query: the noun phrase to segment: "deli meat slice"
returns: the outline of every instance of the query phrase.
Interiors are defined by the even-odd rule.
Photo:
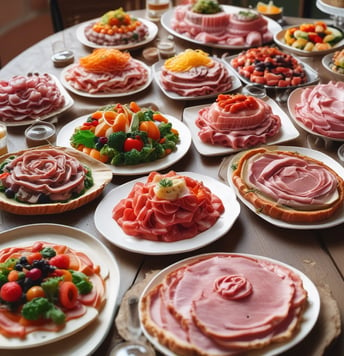
[[[121,227],[126,234],[140,238],[157,241],[171,242],[191,238],[214,225],[224,210],[222,201],[200,182],[186,176],[179,175],[172,171],[164,175],[154,172],[149,175],[145,183],[141,182],[136,183],[127,197],[119,202],[113,209],[113,218]]]
[[[65,74],[65,79],[68,84],[75,89],[83,92],[92,94],[107,93],[123,93],[135,90],[143,86],[147,83],[149,75],[148,71],[144,65],[139,61],[131,58],[124,69],[120,69],[116,71],[111,71],[95,72],[87,70],[78,64],[72,65]]]
[[[344,139],[344,83],[340,81],[336,82],[331,81],[326,84],[319,84],[313,87],[303,89],[301,94],[300,101],[295,107],[295,111],[296,119],[302,123],[308,128],[316,133],[335,139]]]
[[[203,142],[227,147],[238,148],[246,148],[260,144],[265,143],[269,137],[277,135],[280,131],[281,125],[281,121],[279,116],[273,114],[270,106],[264,101],[260,99],[240,94],[228,95],[220,94],[215,102],[208,106],[201,109],[198,114],[195,123],[200,129],[198,135]]]
[[[32,73],[25,76],[19,75],[13,76],[9,81],[1,80],[0,83],[0,121],[19,121],[25,119],[32,119],[39,118],[56,111],[65,105],[65,98],[62,94],[55,80],[47,73],[42,74]]]
[[[266,214],[274,218],[290,222],[312,222],[321,221],[330,217],[343,205],[344,195],[344,180],[333,170],[323,163],[310,157],[301,155],[296,152],[276,150],[265,148],[257,148],[245,152],[237,161],[232,176],[232,180],[242,197],[254,205],[261,213]]]
[[[0,186],[5,190],[10,190],[18,201],[25,202],[31,204],[46,202],[55,202],[68,200],[82,193],[85,188],[85,179],[87,170],[76,158],[56,149],[50,149],[42,150],[38,149],[36,150],[29,150],[7,162],[3,167],[3,172],[0,177]]]
[[[212,254],[194,259],[181,265],[165,275],[160,283],[144,294],[141,303],[142,321],[148,333],[157,337],[160,343],[179,355],[202,355],[213,356],[241,354],[250,350],[260,349],[273,343],[286,341],[294,336],[302,320],[302,314],[307,304],[307,293],[303,286],[302,279],[294,272],[288,268],[266,260],[243,255],[227,254]]]

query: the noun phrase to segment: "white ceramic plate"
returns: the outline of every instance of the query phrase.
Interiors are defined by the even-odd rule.
[[[199,100],[211,98],[215,97],[219,94],[224,92],[216,92],[208,95],[190,96],[183,96],[171,91],[167,91],[161,84],[160,77],[161,69],[165,62],[165,60],[160,60],[153,65],[153,72],[154,78],[156,82],[159,86],[163,93],[168,97],[174,100],[184,100],[182,101],[191,100]],[[225,92],[231,92],[236,90],[241,87],[241,83],[236,74],[230,66],[224,61],[222,62],[230,73],[232,84],[231,88]]]
[[[183,120],[190,129],[193,142],[199,153],[206,156],[213,156],[230,154],[244,149],[235,149],[218,145],[214,145],[202,142],[198,134],[200,130],[196,125],[195,122],[198,116],[199,110],[212,104],[205,104],[202,105],[185,108],[183,112]],[[274,137],[269,137],[264,145],[270,145],[288,141],[293,139],[299,136],[299,132],[294,126],[289,118],[281,108],[277,104],[277,103],[267,96],[264,100],[269,104],[274,114],[279,116],[281,120],[281,129],[279,134]]]
[[[115,245],[126,250],[149,255],[175,254],[195,250],[211,243],[215,241],[228,232],[236,220],[240,212],[240,206],[232,189],[227,185],[211,177],[190,172],[182,172],[181,174],[188,176],[199,181],[203,181],[204,185],[210,189],[212,193],[220,197],[224,205],[225,210],[216,223],[209,229],[192,238],[174,242],[159,242],[136,238],[125,234],[121,228],[112,217],[112,211],[115,205],[122,199],[126,198],[136,182],[145,182],[148,177],[142,177],[115,188],[105,196],[98,206],[95,212],[95,224],[98,231],[108,240]]]
[[[76,64],[72,64],[64,68],[61,73],[60,78],[62,83],[67,89],[76,94],[84,97],[93,98],[109,98],[122,97],[135,94],[144,90],[151,84],[152,80],[152,75],[151,68],[144,63],[138,60],[134,59],[136,62],[140,62],[141,64],[146,70],[148,74],[148,78],[145,84],[133,90],[129,91],[125,90],[121,92],[103,92],[91,94],[91,93],[76,89],[65,79],[65,77],[67,70]]]
[[[291,266],[279,261],[269,258],[255,255],[245,254],[228,253],[228,255],[245,256],[268,261],[288,268],[300,276],[303,282],[303,285],[308,294],[308,303],[303,315],[303,319],[299,330],[292,339],[284,343],[276,343],[268,347],[266,347],[255,352],[253,351],[248,354],[261,355],[263,351],[265,356],[271,356],[281,354],[293,347],[303,340],[309,333],[317,322],[320,310],[320,298],[318,290],[314,284],[305,274]],[[157,274],[149,283],[146,287],[141,296],[140,303],[143,296],[147,294],[151,289],[160,284],[165,276],[174,270],[179,268],[186,263],[189,264],[203,256],[207,256],[218,255],[216,254],[205,254],[203,255],[195,256],[180,261],[166,268]],[[167,356],[176,356],[171,351],[161,344],[146,331],[143,324],[141,323],[143,331],[148,340],[153,344],[153,346],[163,354]],[[226,253],[221,253],[222,255]]]
[[[322,64],[325,69],[333,75],[336,80],[339,80],[344,81],[344,74],[339,73],[332,70],[331,68],[332,60],[334,53],[329,53],[322,58]]]
[[[318,51],[307,51],[300,49],[295,48],[286,44],[284,40],[284,35],[288,28],[285,28],[279,32],[274,35],[274,41],[275,43],[286,51],[292,53],[301,57],[307,57],[322,56],[329,53],[333,52],[343,47],[344,45],[344,39],[343,39],[337,43],[331,48],[326,50]],[[293,25],[295,26],[290,26],[290,28],[293,28],[298,26]]]
[[[305,63],[300,61],[299,62],[303,66],[306,73],[307,78],[306,82],[296,86],[292,86],[282,87],[275,86],[261,85],[257,83],[252,82],[248,79],[238,73],[238,72],[230,63],[230,61],[236,57],[238,56],[236,55],[232,55],[234,56],[225,57],[224,60],[228,62],[234,72],[240,79],[242,81],[246,84],[251,84],[264,87],[264,88],[269,89],[273,89],[280,90],[284,91],[288,89],[293,89],[293,88],[306,86],[317,83],[319,80],[319,75],[317,71],[312,68],[312,67]]]
[[[307,132],[311,134],[322,138],[326,140],[342,142],[344,141],[344,139],[334,138],[326,136],[312,130],[308,127],[304,125],[301,121],[297,119],[295,111],[295,108],[296,104],[300,103],[302,91],[305,89],[303,88],[298,88],[294,90],[293,90],[288,99],[288,109],[291,117],[296,124],[301,128]],[[312,87],[311,85],[310,88]]]
[[[106,247],[101,242],[91,235],[81,230],[63,225],[53,224],[33,224],[23,226],[9,230],[0,233],[0,249],[10,246],[22,246],[29,245],[37,240],[63,244],[74,249],[81,251],[88,255],[94,263],[100,266],[106,285],[106,301],[96,320],[88,320],[89,326],[80,324],[81,319],[77,319],[68,321],[65,328],[59,332],[35,332],[28,335],[26,339],[20,340],[16,338],[10,339],[0,336],[0,353],[9,356],[22,356],[25,348],[25,355],[29,356],[44,355],[72,355],[77,356],[91,354],[102,342],[106,336],[112,325],[118,294],[120,282],[120,275],[117,263],[112,255]]]
[[[161,22],[162,26],[169,32],[175,36],[187,41],[190,42],[201,45],[205,45],[213,48],[230,49],[240,49],[249,48],[249,45],[245,46],[237,46],[222,44],[203,42],[194,39],[179,33],[177,31],[173,30],[171,26],[171,22],[173,18],[174,13],[174,9],[172,8],[162,15]],[[265,16],[263,16],[268,22],[268,30],[273,34],[274,34],[282,30],[282,27],[275,21]],[[221,5],[225,12],[230,13],[237,13],[240,11],[246,11],[249,9],[235,6]]]
[[[179,120],[169,115],[164,114],[165,117],[171,122],[173,127],[178,130],[180,141],[177,145],[177,149],[165,157],[155,161],[137,165],[129,166],[122,166],[106,165],[112,169],[114,175],[139,175],[148,173],[155,170],[161,170],[170,166],[180,160],[188,151],[191,145],[191,134],[186,125]],[[85,115],[74,120],[62,127],[57,136],[57,145],[67,147],[71,147],[70,140],[76,128],[80,126],[85,122],[89,115]]]
[[[64,97],[65,98],[65,102],[64,106],[54,111],[43,116],[40,116],[36,118],[32,119],[31,118],[15,121],[4,121],[0,120],[0,122],[7,126],[21,126],[30,125],[37,121],[38,120],[47,120],[54,117],[59,115],[70,108],[73,105],[74,101],[72,98],[57,78],[53,75],[49,73],[49,74],[55,81],[61,93]]]
[[[339,225],[344,222],[344,205],[331,217],[328,219],[318,223],[290,223],[277,219],[271,217],[265,214],[259,213],[256,208],[252,204],[242,197],[232,180],[232,170],[231,166],[235,163],[240,155],[240,153],[234,156],[228,166],[227,177],[229,183],[234,190],[237,196],[247,207],[261,218],[270,223],[276,226],[289,229],[310,230],[328,228]],[[293,146],[276,146],[275,149],[278,150],[297,152],[301,154],[315,159],[322,162],[326,165],[334,170],[339,176],[344,177],[344,167],[342,166],[336,161],[327,155],[319,151],[301,147]]]
[[[146,38],[142,41],[134,43],[125,44],[114,46],[109,46],[99,45],[95,43],[88,40],[85,35],[84,30],[90,23],[94,23],[99,21],[101,19],[97,18],[92,20],[84,22],[77,27],[76,34],[77,39],[84,45],[93,49],[98,48],[106,47],[115,48],[121,50],[132,49],[141,47],[150,42],[155,38],[158,32],[158,28],[157,25],[150,21],[146,20],[142,18],[137,18],[148,27],[148,34]]]

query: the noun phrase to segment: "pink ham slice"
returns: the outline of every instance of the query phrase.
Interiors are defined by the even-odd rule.
[[[198,182],[189,177],[183,177],[186,181],[189,192],[175,200],[160,199],[156,197],[154,190],[155,185],[154,178],[159,174],[153,171],[148,177],[146,183],[139,182],[135,184],[128,196],[120,201],[113,209],[113,219],[116,221],[126,234],[140,238],[157,241],[171,242],[191,238],[214,225],[224,210],[222,201],[200,182]],[[178,176],[175,172],[171,171],[165,175],[161,175],[161,178]]]
[[[217,254],[197,259],[191,263],[177,268],[166,275],[160,284],[150,290],[143,298],[142,309],[143,323],[148,331],[158,336],[159,341],[169,347],[179,355],[186,355],[192,350],[194,355],[233,355],[252,349],[261,348],[272,343],[292,338],[301,320],[302,312],[307,302],[307,293],[303,287],[301,278],[288,268],[271,262],[246,256],[223,254]]]

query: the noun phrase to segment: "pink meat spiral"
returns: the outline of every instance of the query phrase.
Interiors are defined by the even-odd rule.
[[[319,84],[313,87],[304,88],[301,94],[300,101],[295,107],[295,111],[296,119],[302,123],[308,128],[315,132],[330,138],[339,139],[344,139],[344,83],[340,81],[336,82],[331,81],[326,84]]]
[[[3,170],[5,174],[0,179],[2,186],[13,191],[17,200],[28,203],[37,203],[42,195],[47,196],[52,201],[65,201],[71,199],[74,194],[79,194],[85,189],[85,182],[86,168],[75,158],[55,149],[49,149],[47,150],[37,150],[27,151],[11,160],[5,166]]]

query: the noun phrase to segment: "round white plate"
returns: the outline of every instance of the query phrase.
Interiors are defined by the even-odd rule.
[[[191,134],[186,125],[179,120],[169,115],[163,114],[172,124],[172,127],[178,130],[180,141],[177,145],[177,149],[165,157],[155,161],[131,166],[120,166],[108,165],[108,167],[112,169],[114,175],[139,175],[148,173],[155,170],[161,170],[170,166],[180,160],[188,151],[191,145]],[[84,115],[74,120],[62,127],[57,136],[57,141],[56,143],[58,146],[71,147],[70,141],[75,129],[83,124],[90,115]]]
[[[95,224],[98,231],[108,240],[115,245],[126,250],[149,255],[175,254],[195,250],[211,243],[215,241],[228,232],[236,220],[240,212],[240,206],[232,189],[227,185],[211,177],[190,172],[182,172],[181,174],[203,182],[205,186],[209,188],[211,192],[221,198],[225,208],[224,212],[212,227],[192,238],[174,242],[159,242],[141,239],[125,234],[122,229],[112,217],[112,211],[117,202],[127,197],[136,182],[145,182],[148,177],[142,177],[115,188],[105,196],[98,206],[95,212]]]
[[[333,52],[343,47],[344,45],[344,39],[343,39],[337,43],[331,48],[326,50],[316,51],[307,51],[300,49],[295,48],[286,44],[284,40],[284,35],[288,28],[286,28],[279,32],[274,35],[274,41],[275,43],[286,51],[292,53],[301,57],[307,57],[322,56],[329,53]],[[290,26],[289,28],[293,28],[298,26],[293,25],[295,26]],[[331,26],[329,27],[333,27],[335,26]]]
[[[290,223],[273,218],[265,214],[259,213],[256,208],[252,204],[242,197],[232,180],[232,166],[240,155],[240,153],[234,156],[228,166],[227,177],[229,183],[234,190],[238,198],[252,211],[258,216],[268,222],[276,226],[284,228],[304,230],[311,230],[327,228],[339,225],[344,222],[344,205],[331,217],[328,219],[318,223]],[[301,147],[293,146],[275,146],[275,150],[280,150],[293,152],[297,152],[301,154],[312,158],[322,162],[326,165],[334,170],[339,176],[344,177],[344,167],[327,155],[319,151]]]
[[[159,86],[163,93],[168,97],[174,100],[184,100],[182,101],[191,100],[201,100],[215,97],[220,94],[224,92],[216,92],[208,95],[190,96],[183,96],[171,91],[167,91],[162,85],[160,79],[161,69],[165,62],[165,60],[160,60],[153,65],[153,72],[154,78],[156,82]],[[241,83],[236,74],[230,66],[224,61],[222,62],[230,73],[232,84],[231,88],[225,92],[231,92],[236,90],[241,87]]]
[[[245,46],[238,46],[222,44],[202,42],[189,37],[175,31],[171,26],[171,22],[173,18],[174,12],[174,7],[163,14],[161,18],[161,23],[164,28],[169,32],[175,36],[187,41],[190,42],[201,45],[205,45],[213,48],[230,49],[236,49],[236,50],[240,49],[249,48],[249,45]],[[265,16],[262,16],[267,20],[268,24],[268,30],[273,34],[274,34],[282,30],[282,27],[275,21]],[[238,6],[221,5],[224,11],[228,13],[237,13],[240,11],[247,11],[247,8],[237,7]]]
[[[96,93],[92,94],[75,88],[65,79],[65,75],[69,68],[75,66],[75,64],[71,64],[63,69],[60,76],[61,83],[69,90],[74,93],[81,96],[91,98],[109,98],[122,97],[135,94],[142,91],[148,87],[152,81],[152,75],[151,68],[141,61],[134,59],[136,62],[140,62],[141,64],[146,70],[148,74],[148,78],[145,84],[133,90],[129,91],[125,89],[121,92],[116,92]]]
[[[338,72],[333,71],[331,68],[332,60],[334,53],[330,53],[328,54],[322,58],[322,64],[324,68],[334,76],[336,80],[344,81],[344,73],[342,74]]]
[[[296,116],[295,109],[296,104],[300,103],[302,91],[305,89],[303,88],[298,88],[294,90],[293,90],[291,94],[289,96],[287,104],[288,104],[288,109],[291,117],[296,124],[301,128],[307,132],[311,134],[322,138],[326,140],[342,142],[344,141],[344,139],[334,138],[327,136],[321,134],[312,130],[308,127],[303,124]],[[310,88],[312,87],[311,85]]]
[[[246,84],[251,84],[264,87],[264,88],[269,89],[274,89],[284,91],[288,89],[292,89],[298,87],[309,86],[309,85],[317,83],[319,80],[319,75],[317,71],[312,68],[312,67],[305,63],[300,61],[298,61],[304,68],[307,77],[307,81],[306,82],[296,86],[292,86],[282,87],[265,85],[261,85],[257,83],[251,82],[250,80],[243,76],[239,74],[237,70],[230,64],[231,60],[238,56],[236,55],[232,55],[234,56],[225,57],[224,60],[226,60],[231,67],[234,72],[240,79],[242,81]]]
[[[206,156],[213,156],[229,154],[243,150],[243,148],[238,149],[205,143],[201,140],[198,134],[200,130],[195,123],[199,112],[202,108],[210,106],[211,104],[202,105],[185,108],[183,112],[183,121],[186,123],[190,130],[193,142],[199,153]],[[272,109],[273,114],[278,115],[281,120],[281,128],[280,133],[273,137],[268,138],[265,145],[271,145],[291,140],[299,136],[299,132],[294,126],[289,118],[286,114],[275,101],[268,97],[263,98]]]
[[[106,301],[98,316],[95,321],[89,320],[89,326],[85,325],[80,325],[80,319],[68,321],[65,328],[59,332],[44,332],[42,331],[31,333],[23,340],[16,338],[11,339],[0,336],[0,353],[9,356],[22,356],[25,348],[25,355],[29,356],[44,355],[72,355],[77,356],[91,354],[102,343],[106,336],[112,325],[115,311],[120,283],[120,275],[117,263],[112,255],[106,247],[101,242],[91,235],[81,230],[64,225],[54,224],[33,224],[23,226],[9,230],[0,233],[0,249],[11,246],[22,246],[29,245],[36,241],[44,241],[64,244],[69,247],[77,250],[83,252],[91,258],[94,263],[99,265],[102,272],[102,276],[105,277],[106,295]]]
[[[262,355],[263,351],[265,356],[271,356],[281,354],[293,347],[304,339],[309,333],[317,322],[320,310],[320,298],[319,293],[315,285],[305,274],[291,266],[279,261],[266,257],[248,254],[244,254],[228,253],[230,255],[251,257],[256,259],[265,260],[288,268],[300,276],[303,282],[303,285],[308,294],[308,302],[306,310],[304,312],[300,329],[294,336],[292,339],[284,343],[276,343],[270,346],[257,351],[257,353],[253,351],[251,352],[255,355]],[[218,255],[219,253],[212,254],[205,254],[185,259],[171,265],[160,272],[152,279],[146,287],[141,296],[140,303],[143,296],[147,294],[151,289],[160,284],[166,275],[185,264],[189,264],[198,259],[204,256]],[[148,340],[152,343],[155,348],[167,356],[176,356],[171,351],[161,344],[146,331],[143,324],[141,323],[143,331]],[[222,255],[226,255],[227,253],[220,253]]]
[[[49,73],[49,74],[55,81],[61,93],[64,97],[65,98],[65,102],[64,106],[54,111],[43,116],[40,116],[33,119],[31,118],[15,121],[4,121],[0,120],[0,122],[7,126],[21,126],[30,125],[34,123],[38,120],[47,120],[54,117],[59,115],[70,108],[73,105],[74,101],[72,98],[57,78],[53,75]]]
[[[146,38],[142,41],[134,43],[124,44],[120,45],[110,46],[99,45],[95,43],[88,40],[85,36],[84,30],[90,23],[94,23],[99,21],[101,19],[97,18],[92,20],[84,22],[77,27],[76,34],[77,39],[84,45],[93,49],[98,48],[108,47],[123,50],[127,50],[136,48],[141,47],[150,42],[155,38],[158,32],[158,26],[152,22],[142,18],[138,18],[143,24],[147,25],[148,29],[148,34]]]

